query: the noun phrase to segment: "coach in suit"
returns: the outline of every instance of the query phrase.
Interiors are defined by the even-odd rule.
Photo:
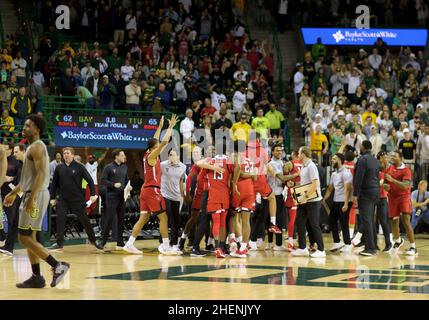
[[[356,164],[355,168],[353,186],[353,202],[358,205],[363,234],[365,241],[365,250],[359,253],[362,255],[367,256],[372,256],[376,254],[376,246],[374,234],[374,226],[373,224],[375,207],[380,197],[379,163],[375,157],[371,153],[372,146],[371,142],[367,140],[362,142],[361,149],[361,155]]]

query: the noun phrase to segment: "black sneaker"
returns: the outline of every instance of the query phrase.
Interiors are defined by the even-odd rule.
[[[55,268],[52,268],[53,274],[53,278],[51,283],[51,287],[54,287],[58,285],[64,277],[69,270],[71,265],[65,262],[59,262]]]
[[[394,246],[393,244],[393,248],[396,250],[400,250],[399,249],[404,243],[405,242],[403,238],[401,236],[400,241],[399,243],[395,241]]]
[[[183,252],[184,250],[186,239],[182,238],[180,238],[179,244],[178,246],[180,250],[181,251]]]
[[[25,281],[21,283],[16,284],[16,287],[19,288],[44,288],[46,284],[44,277],[40,275],[32,275],[30,278]]]
[[[8,247],[7,249],[4,245],[3,247],[0,247],[0,254],[3,254],[9,256],[13,256],[13,251],[10,251]]]
[[[363,251],[358,254],[360,255],[369,257],[374,256],[376,255],[376,251],[366,250]]]
[[[192,249],[192,251],[190,255],[192,257],[204,257],[207,255],[203,253],[197,249],[193,248],[195,249]]]
[[[99,250],[103,251],[106,243],[103,241],[101,240],[95,243],[95,247]]]
[[[63,246],[58,244],[59,243],[56,243],[51,246],[47,248],[49,249],[47,250],[58,252],[64,252]]]
[[[210,252],[214,252],[215,250],[214,246],[212,245],[214,244],[209,244],[211,245],[207,245],[205,249],[205,251]]]
[[[388,252],[392,249],[392,245],[390,244],[391,245],[386,245],[384,249],[383,248],[383,252]]]

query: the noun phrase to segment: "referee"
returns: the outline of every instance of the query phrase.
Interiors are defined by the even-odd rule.
[[[94,183],[90,175],[84,166],[74,160],[75,152],[73,148],[67,147],[63,149],[64,163],[59,164],[55,169],[50,190],[51,205],[56,207],[57,214],[56,229],[56,234],[57,242],[48,249],[55,251],[63,251],[65,228],[67,213],[75,214],[79,219],[82,224],[91,244],[96,245],[96,237],[86,212],[85,192],[82,188],[82,180],[86,181],[90,187],[91,199],[91,203],[96,201]]]
[[[123,150],[116,149],[111,152],[115,160],[104,168],[102,175],[101,182],[106,188],[106,198],[104,214],[105,214],[102,230],[102,239],[97,244],[98,249],[102,250],[107,242],[112,224],[115,214],[117,217],[117,250],[122,249],[125,245],[123,240],[124,222],[125,209],[124,192],[125,188],[128,183],[128,168],[126,164],[126,156]]]
[[[180,212],[181,204],[183,201],[185,188],[184,186],[186,167],[183,163],[179,161],[179,156],[175,150],[170,150],[168,156],[168,160],[161,162],[161,194],[165,200],[169,223],[171,227],[170,240],[170,244],[175,252],[179,255],[183,253],[177,245],[179,236],[180,218]]]
[[[303,163],[303,167],[300,172],[300,185],[309,185],[309,188],[304,195],[304,203],[299,204],[297,218],[296,222],[297,226],[299,245],[299,249],[292,252],[293,256],[310,256],[314,258],[322,258],[326,257],[320,224],[320,214],[322,195],[321,197],[320,179],[317,167],[311,159],[311,150],[307,147],[301,147],[299,150],[299,160]],[[306,246],[306,226],[307,220],[309,223],[309,233],[311,232],[317,245],[317,251],[310,254]],[[308,194],[312,194],[317,191],[317,198],[309,200],[308,198]]]

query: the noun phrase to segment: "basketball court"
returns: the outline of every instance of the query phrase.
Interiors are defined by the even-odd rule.
[[[13,257],[0,256],[0,300],[13,299],[32,299],[37,292],[37,298],[46,300],[65,299],[90,300],[94,299],[131,300],[148,300],[152,299],[173,300],[218,300],[223,299],[242,300],[271,300],[288,299],[311,300],[315,299],[342,300],[392,299],[429,300],[429,239],[417,239],[418,257],[407,257],[400,253],[397,257],[381,252],[375,257],[364,257],[354,254],[331,253],[324,259],[293,257],[288,252],[262,251],[253,252],[247,259],[234,258],[216,259],[213,255],[202,258],[193,258],[187,255],[181,256],[159,256],[157,250],[158,242],[154,240],[137,241],[136,246],[144,251],[144,255],[127,255],[113,250],[108,253],[95,253],[95,248],[88,245],[74,245],[66,246],[63,253],[54,253],[55,258],[71,263],[70,272],[58,288],[30,289],[16,289],[15,284],[28,278],[32,272],[25,250],[16,250]],[[42,273],[50,284],[51,274],[47,264],[41,263]],[[325,245],[329,249],[332,243],[330,235],[325,235]],[[109,243],[108,248],[115,249],[115,243]],[[406,249],[407,243],[400,250]]]

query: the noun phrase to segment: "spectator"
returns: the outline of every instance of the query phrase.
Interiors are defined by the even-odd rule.
[[[304,82],[306,79],[304,75],[304,66],[298,63],[297,67],[297,71],[294,75],[294,90],[296,105],[296,115],[297,119],[296,120],[301,117],[300,96],[304,88]]]
[[[186,115],[185,119],[181,121],[180,126],[180,133],[182,134],[184,143],[188,143],[192,142],[190,140],[194,131],[195,131],[195,125],[193,120],[192,119],[193,113],[192,109],[188,109],[187,108],[185,116]]]
[[[15,129],[14,125],[15,125],[14,119],[9,115],[9,110],[7,109],[3,109],[0,121],[1,121],[0,124],[1,131],[3,132],[3,135],[9,137],[10,135]]]
[[[310,146],[311,152],[315,154],[317,158],[319,165],[322,165],[322,155],[325,155],[328,151],[329,144],[326,136],[322,133],[322,129],[320,125],[316,126],[315,130],[312,130],[312,124],[310,121]]]
[[[372,53],[368,58],[368,61],[372,69],[376,70],[377,71],[379,70],[380,66],[382,63],[382,57],[378,54],[378,50],[377,48],[373,48]]]
[[[14,118],[15,122],[16,125],[19,126],[23,125],[26,118],[26,117],[32,113],[32,107],[30,98],[26,95],[26,90],[23,86],[19,90],[19,95],[14,97],[11,102],[11,104],[10,109]]]
[[[99,95],[100,97],[100,108],[102,109],[109,110],[113,110],[115,100],[115,96],[117,95],[116,87],[112,84],[110,83],[108,75],[104,75],[102,79],[102,89]]]
[[[77,88],[77,92],[76,94],[79,99],[80,103],[89,109],[94,109],[96,105],[96,102],[94,97],[90,91],[85,87],[84,86],[80,86]]]
[[[22,55],[20,51],[19,50],[16,54],[16,58],[12,60],[11,66],[12,74],[16,76],[17,84],[21,87],[25,86],[26,82],[26,74],[27,62],[23,57],[22,59]]]
[[[33,113],[37,113],[37,112],[41,111],[41,102],[43,95],[44,97],[44,92],[42,87],[36,84],[32,78],[28,78],[28,89],[27,91],[33,107]]]
[[[159,99],[164,109],[164,110],[168,110],[170,105],[171,97],[171,93],[166,89],[166,85],[164,83],[160,83],[158,87],[158,91],[156,91],[154,97],[155,99]]]
[[[130,60],[126,59],[125,62],[125,66],[124,64],[121,68],[121,75],[124,82],[128,83],[130,79],[131,78],[132,78],[134,71],[135,73],[135,69],[134,67],[130,65]]]
[[[418,188],[411,193],[411,198],[413,210],[412,212],[411,223],[412,227],[415,231],[418,231],[418,227],[420,226],[422,221],[428,226],[429,224],[429,212],[428,208],[429,200],[429,193],[427,190],[428,183],[427,180],[421,180],[418,185]]]
[[[213,121],[216,123],[221,117],[220,113],[221,111],[225,111],[225,118],[230,120],[232,124],[235,122],[235,118],[232,113],[230,109],[227,106],[226,102],[221,102],[220,105],[220,109],[215,112],[213,116]]]
[[[11,99],[11,94],[7,87],[7,83],[6,82],[2,82],[0,85],[0,101],[1,107],[2,109],[7,108],[9,108]]]
[[[371,153],[376,157],[381,150],[381,149],[383,142],[382,138],[378,131],[378,128],[374,125],[372,125],[370,131],[369,141],[371,142],[372,146]]]
[[[96,100],[97,101],[99,100],[99,96],[101,92],[103,89],[103,84],[101,79],[100,78],[100,72],[96,69],[93,76],[88,78],[86,82],[85,86],[91,93]]]
[[[0,82],[6,82],[8,81],[10,76],[10,72],[7,69],[7,65],[5,61],[3,61],[1,62],[0,75]]]
[[[238,90],[236,90],[232,99],[233,105],[233,113],[237,113],[235,114],[242,112],[244,104],[246,103],[246,97],[245,90],[243,85],[238,86]]]
[[[85,63],[85,65],[82,69],[81,72],[81,76],[84,84],[86,84],[86,82],[91,76],[92,78],[94,74],[96,69],[95,68],[91,66],[91,64],[90,60],[87,60],[83,63]]]
[[[75,91],[76,85],[75,80],[72,76],[71,70],[70,68],[66,68],[64,77],[61,78],[60,87],[60,95],[63,96],[73,96],[75,95]]]
[[[256,112],[256,116],[252,121],[252,126],[255,131],[260,134],[261,140],[266,141],[270,135],[270,121],[264,116],[264,112],[263,108],[258,108]]]
[[[246,141],[247,143],[249,136],[249,131],[253,128],[247,123],[248,119],[247,115],[243,114],[242,114],[240,118],[240,121],[233,124],[230,131],[231,138],[235,141],[241,140],[242,141]]]
[[[217,112],[219,112],[220,118],[216,120],[216,121],[213,126],[214,128],[214,130],[221,130],[226,131],[227,129],[231,129],[233,124],[232,124],[231,120],[227,118],[227,110],[223,109],[221,109]]]
[[[285,118],[281,112],[277,110],[277,105],[273,103],[271,104],[270,105],[270,109],[265,115],[265,117],[269,120],[270,124],[270,132],[272,136],[276,136],[278,137],[283,136],[282,128],[284,127]]]
[[[429,165],[429,126],[425,126],[424,132],[419,138],[417,144],[417,149],[416,153],[419,164],[420,171],[419,172],[419,180],[427,180]]]
[[[311,51],[313,59],[314,60],[318,60],[320,56],[326,58],[327,50],[326,46],[322,44],[322,41],[320,37],[318,38],[317,39],[317,43],[312,46]]]
[[[213,116],[216,111],[217,111],[215,107],[214,108],[212,104],[210,98],[205,98],[204,101],[204,106],[201,110],[200,113],[200,115],[203,119],[206,115],[209,115],[211,117]]]
[[[139,105],[139,101],[141,94],[141,87],[137,85],[137,81],[135,79],[131,79],[130,83],[125,87],[126,101],[126,109],[129,110],[137,111],[141,110],[140,103]]]
[[[403,155],[403,163],[410,167],[411,170],[414,171],[414,166],[416,158],[416,144],[411,138],[411,134],[409,129],[405,128],[403,131],[404,137],[400,142],[399,140],[398,149]]]
[[[121,47],[124,43],[124,39],[126,22],[126,17],[124,9],[120,4],[114,11],[114,34],[113,36],[114,42],[116,46],[120,45]],[[114,67],[118,69],[118,66]]]

